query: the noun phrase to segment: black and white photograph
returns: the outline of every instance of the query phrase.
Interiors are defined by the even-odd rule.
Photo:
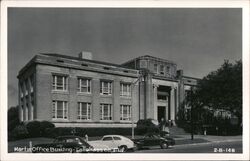
[[[36,157],[54,153],[42,159],[82,160],[87,159],[105,160],[110,158],[144,160],[153,159],[164,160],[173,159],[183,156],[190,160],[200,154],[204,154],[216,160],[222,159],[249,160],[249,154],[249,45],[249,39],[244,39],[246,30],[244,25],[250,25],[244,18],[246,11],[241,3],[234,5],[212,7],[208,6],[196,7],[170,6],[166,4],[162,7],[156,2],[144,5],[126,3],[122,5],[106,1],[109,5],[88,2],[89,6],[81,2],[79,6],[73,2],[71,7],[56,0],[56,5],[38,5],[34,2],[29,5],[20,3],[1,6],[5,17],[6,24],[1,26],[1,31],[6,30],[1,39],[1,45],[6,48],[1,65],[6,71],[6,78],[2,78],[1,85],[2,89],[6,89],[6,93],[1,90],[1,100],[5,100],[5,104],[1,104],[1,128],[1,139],[6,145],[1,147],[1,153],[10,158],[15,156]]]

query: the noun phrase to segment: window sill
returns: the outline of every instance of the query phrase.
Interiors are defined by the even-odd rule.
[[[69,120],[67,119],[62,119],[52,118],[52,122],[69,122]]]
[[[112,120],[100,120],[100,122],[115,122]]]
[[[132,123],[132,121],[130,120],[120,120],[121,123]]]
[[[60,94],[69,94],[69,91],[57,90],[52,90],[51,93]]]
[[[127,99],[131,99],[131,96],[119,96],[122,98]]]
[[[92,93],[79,92],[77,92],[77,95],[92,95]]]
[[[100,94],[101,97],[112,97],[112,94],[108,95]]]
[[[76,122],[78,123],[89,122],[93,122],[93,120],[89,119],[91,120],[81,120],[77,119]]]

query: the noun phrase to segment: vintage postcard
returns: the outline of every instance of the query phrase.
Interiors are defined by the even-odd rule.
[[[164,160],[249,160],[249,1],[240,1],[81,1],[2,1],[1,6],[1,144],[1,160]]]

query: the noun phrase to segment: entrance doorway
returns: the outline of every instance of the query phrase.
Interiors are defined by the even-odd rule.
[[[157,111],[157,117],[159,123],[163,117],[165,121],[166,119],[166,107],[164,106],[158,106]]]

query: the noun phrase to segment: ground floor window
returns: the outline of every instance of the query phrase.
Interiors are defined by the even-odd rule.
[[[131,105],[121,105],[120,108],[120,120],[131,120]]]
[[[78,120],[90,120],[91,118],[91,103],[82,102],[78,102]]]
[[[100,109],[100,120],[112,120],[112,105],[110,104],[101,104]]]
[[[64,101],[55,101],[54,99],[52,109],[52,115],[54,119],[68,119],[68,102]]]

